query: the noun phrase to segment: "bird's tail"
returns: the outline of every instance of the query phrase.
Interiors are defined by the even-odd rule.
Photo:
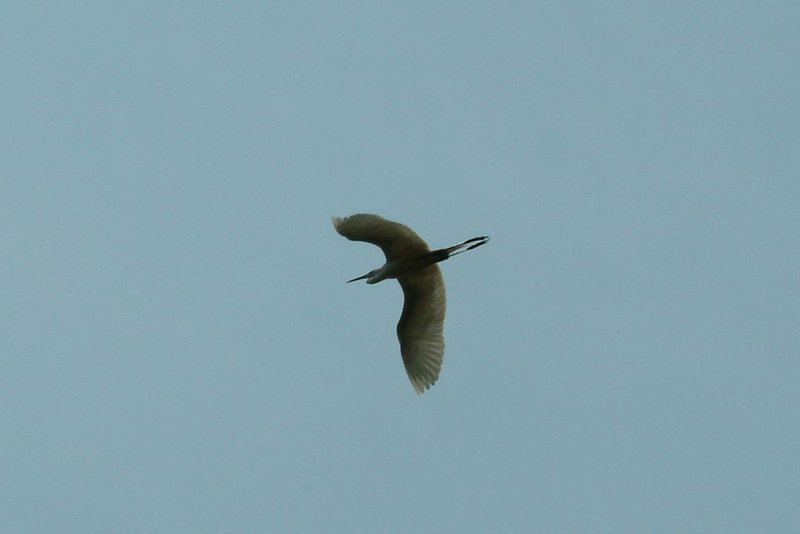
[[[452,256],[471,250],[487,243],[491,239],[487,236],[480,236],[469,239],[457,244],[443,249],[448,252],[448,256]]]

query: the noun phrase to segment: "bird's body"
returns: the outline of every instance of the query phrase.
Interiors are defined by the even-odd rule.
[[[441,369],[444,349],[443,327],[446,305],[445,288],[440,268],[435,264],[452,256],[484,244],[490,239],[485,236],[473,238],[447,248],[431,251],[426,243],[410,227],[370,214],[358,214],[347,217],[332,219],[338,233],[351,240],[365,241],[379,246],[385,254],[386,263],[381,267],[348,282],[365,279],[369,285],[390,278],[396,278],[404,291],[404,306],[397,328],[397,332],[405,368],[415,390],[420,394],[436,382]]]

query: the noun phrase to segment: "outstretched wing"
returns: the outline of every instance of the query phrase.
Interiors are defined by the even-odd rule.
[[[417,393],[422,393],[435,383],[439,376],[443,359],[444,347],[443,328],[446,306],[445,285],[438,265],[432,264],[410,275],[397,278],[404,292],[404,307],[396,329],[401,348],[401,352],[406,371]]]
[[[385,254],[387,261],[396,259],[413,257],[429,252],[428,245],[415,232],[405,225],[388,220],[373,214],[356,214],[348,217],[333,218],[333,224],[338,233],[351,240],[368,242],[379,246]]]

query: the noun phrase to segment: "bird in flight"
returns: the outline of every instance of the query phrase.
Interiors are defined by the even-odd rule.
[[[365,279],[369,285],[390,278],[397,278],[404,293],[404,307],[397,326],[397,331],[403,362],[410,380],[417,393],[422,393],[432,386],[439,377],[444,353],[443,325],[446,305],[445,288],[441,271],[436,264],[453,256],[481,246],[489,241],[489,236],[474,237],[452,246],[431,251],[426,243],[409,227],[373,214],[357,214],[346,217],[332,219],[337,232],[350,240],[369,242],[380,247],[386,258],[385,265],[347,282]]]

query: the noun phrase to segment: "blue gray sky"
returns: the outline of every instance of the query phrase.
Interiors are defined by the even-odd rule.
[[[55,2],[10,2],[0,9],[0,285],[0,496],[3,533],[505,532],[713,533],[792,532],[800,525],[800,332],[800,33],[800,8],[796,2]],[[442,264],[448,290],[445,363],[440,381],[422,397],[415,394],[402,368],[395,332],[403,296],[397,283],[344,284],[384,261],[378,248],[337,236],[329,217],[369,211],[410,225],[435,248],[487,233],[492,243]]]

